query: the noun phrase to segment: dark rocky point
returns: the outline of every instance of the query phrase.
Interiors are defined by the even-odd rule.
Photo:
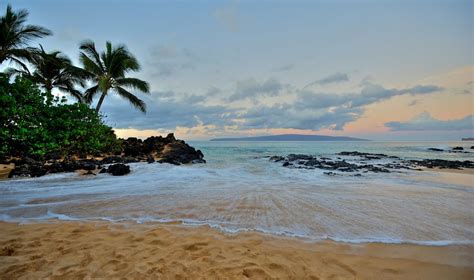
[[[76,157],[67,156],[61,160],[58,154],[48,154],[43,161],[37,160],[27,157],[20,159],[4,160],[5,163],[15,163],[15,169],[8,175],[11,177],[38,177],[49,173],[70,172],[77,170],[84,170],[89,171],[85,174],[93,173],[100,169],[99,173],[103,173],[108,172],[114,175],[125,172],[129,174],[130,168],[125,163],[145,162],[152,163],[156,162],[161,163],[167,163],[175,165],[205,163],[204,156],[202,152],[188,145],[185,141],[176,139],[171,132],[166,137],[156,136],[150,137],[144,140],[136,138],[130,138],[123,140],[122,152],[114,155],[105,155],[102,160],[88,159],[76,159],[86,155],[76,155]],[[112,164],[108,169],[104,168],[100,165],[108,165]],[[97,157],[102,155],[93,155]]]
[[[113,164],[108,167],[107,172],[108,173],[114,176],[121,176],[130,173],[130,167],[127,165],[120,163],[116,164]]]
[[[336,155],[362,158],[364,160],[356,159],[349,162],[339,157],[332,159],[325,157],[318,158],[312,155],[294,154],[290,154],[286,157],[282,156],[271,156],[268,160],[275,162],[283,162],[282,166],[287,168],[306,169],[316,169],[331,170],[323,173],[331,176],[342,175],[333,171],[348,173],[353,172],[374,173],[389,173],[400,169],[421,171],[423,167],[430,168],[448,168],[453,169],[474,168],[474,161],[458,161],[435,159],[413,160],[404,160],[398,157],[381,154],[364,153],[355,151],[350,152],[341,152]],[[385,161],[383,163],[377,162],[367,163],[378,159],[389,159],[390,163]],[[356,173],[354,176],[363,176],[359,173]]]

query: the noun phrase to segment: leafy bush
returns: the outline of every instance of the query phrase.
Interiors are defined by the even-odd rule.
[[[54,98],[51,94],[41,91],[31,81],[18,77],[12,83],[6,75],[0,75],[0,82],[0,132],[0,156],[28,156],[39,158],[54,154],[59,156],[72,155],[86,155],[102,153],[112,153],[120,150],[120,143],[112,129],[104,124],[100,116],[86,105],[81,103],[67,104],[65,99]]]

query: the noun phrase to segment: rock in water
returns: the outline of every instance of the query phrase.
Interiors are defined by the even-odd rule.
[[[445,151],[443,149],[435,148],[428,148],[429,151],[435,151],[440,152]]]
[[[117,164],[110,165],[108,169],[107,170],[108,173],[114,176],[121,176],[130,173],[130,168],[129,166],[124,164],[119,163]]]
[[[453,147],[452,150],[459,151],[465,150],[462,148],[464,147],[456,146],[458,147]]]
[[[124,146],[123,151],[125,157],[130,156],[135,157],[139,156],[146,160],[149,163],[154,162],[154,157],[161,158],[158,162],[161,163],[170,163],[176,165],[190,163],[205,163],[204,156],[200,150],[197,150],[190,146],[182,140],[177,140],[172,132],[165,137],[157,136],[150,137],[142,141],[136,138],[129,138],[123,141]]]
[[[159,155],[162,159],[162,162],[186,164],[187,163],[205,163],[204,156],[200,150],[196,150],[192,147],[187,144],[183,141],[179,140],[176,141],[165,145],[162,151]]]

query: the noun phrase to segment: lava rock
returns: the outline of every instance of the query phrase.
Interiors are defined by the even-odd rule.
[[[147,158],[147,163],[150,163],[148,164],[153,163],[155,162],[155,161],[154,157],[152,155],[148,155]]]
[[[173,163],[174,165],[174,162],[182,164],[191,163],[194,161],[198,160],[201,162],[205,162],[203,153],[199,150],[197,150],[184,142],[184,141],[177,140],[165,145],[162,152],[161,151],[160,157],[163,158],[164,162]],[[174,139],[174,135],[172,138]]]
[[[120,163],[116,164],[114,164],[109,166],[107,170],[108,173],[114,176],[121,176],[130,173],[130,167],[127,165]]]
[[[268,159],[275,162],[283,161],[285,158],[282,156],[272,156]]]
[[[123,161],[122,157],[118,156],[111,156],[103,158],[100,162],[102,164],[107,164],[118,163],[122,163]]]

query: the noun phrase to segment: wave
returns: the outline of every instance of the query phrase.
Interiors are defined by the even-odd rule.
[[[252,232],[290,238],[296,238],[308,242],[312,242],[331,241],[352,244],[380,243],[385,244],[407,244],[429,246],[471,245],[474,245],[474,240],[416,240],[389,238],[343,238],[332,236],[313,236],[287,231],[281,231],[258,228],[231,227],[225,226],[225,223],[217,223],[188,219],[180,219],[158,218],[149,217],[129,218],[96,217],[84,218],[79,218],[48,211],[45,215],[34,217],[27,217],[15,218],[5,214],[0,215],[0,220],[4,222],[13,222],[23,224],[35,222],[44,222],[57,220],[62,221],[80,221],[84,222],[103,221],[113,223],[125,223],[132,222],[138,224],[145,224],[154,223],[163,224],[178,223],[185,226],[196,227],[206,226],[227,234],[237,234],[247,232]]]

